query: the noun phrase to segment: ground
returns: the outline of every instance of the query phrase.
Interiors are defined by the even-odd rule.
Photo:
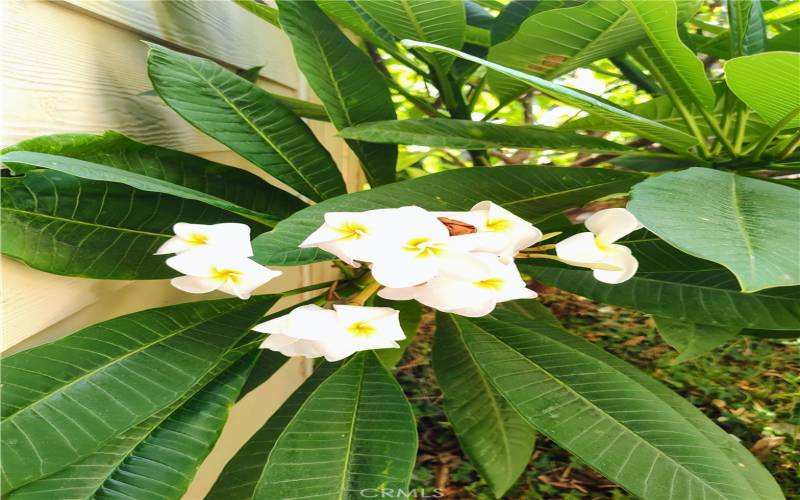
[[[777,479],[788,499],[800,499],[800,416],[800,341],[762,340],[744,337],[694,361],[675,365],[676,352],[661,340],[648,316],[618,308],[598,305],[582,298],[553,289],[548,289],[541,296],[543,303],[553,311],[567,328],[642,369],[687,399],[728,432],[736,436],[760,458]],[[443,414],[441,392],[436,383],[430,363],[430,339],[434,333],[432,314],[428,312],[423,319],[418,339],[398,365],[397,375],[413,406],[419,421],[420,444],[417,465],[411,487],[431,491],[438,487],[448,499],[492,499],[490,490],[465,458]],[[628,499],[633,497],[572,457],[546,438],[539,436],[529,467],[504,499],[574,500],[581,499]]]

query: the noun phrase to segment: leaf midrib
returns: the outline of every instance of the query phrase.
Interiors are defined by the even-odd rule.
[[[361,366],[358,387],[354,399],[353,412],[349,432],[345,458],[343,465],[343,471],[341,485],[340,483],[338,498],[343,499],[347,498],[345,494],[350,480],[350,474],[349,470],[355,433],[355,426],[360,405],[361,396],[363,389],[364,380],[366,369],[366,361],[362,356],[361,361]]]
[[[172,235],[144,231],[132,229],[87,222],[74,219],[70,219],[58,216],[51,215],[33,211],[8,207],[1,207],[0,211],[5,211],[21,213],[29,216],[48,219],[55,220],[71,224],[83,225],[91,227],[142,235],[151,236],[162,238],[170,238]]]
[[[679,470],[682,470],[700,483],[704,488],[708,488],[715,492],[724,498],[725,495],[690,470],[683,464],[676,460],[648,441],[637,433],[596,405],[591,401],[532,360],[522,354],[513,347],[500,338],[487,331],[474,323],[470,324],[500,343],[513,353],[517,357],[538,370],[564,389],[576,396],[600,413],[636,437],[638,441],[642,442],[668,461],[677,465]],[[586,354],[547,336],[539,334],[540,337],[546,337],[548,341],[554,342],[571,350],[585,360],[597,361]],[[612,365],[608,364],[603,364],[625,378],[629,379],[631,378]],[[708,440],[707,436],[698,430],[698,432],[704,439]],[[708,448],[714,448],[712,442]],[[681,419],[688,421],[678,414]],[[510,400],[511,405],[517,407]],[[522,327],[515,325],[516,329]],[[731,462],[726,459],[727,464]]]

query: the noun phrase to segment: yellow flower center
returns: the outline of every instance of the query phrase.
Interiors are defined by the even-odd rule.
[[[490,278],[488,279],[474,282],[474,285],[478,287],[487,289],[495,291],[501,291],[504,280],[500,278]]]
[[[356,240],[360,239],[367,234],[367,228],[359,223],[351,221],[347,221],[342,224],[335,230],[343,235],[342,239],[346,240],[350,239],[354,239]]]
[[[374,334],[377,330],[375,327],[366,322],[356,322],[347,327],[347,331],[353,335],[357,337],[366,337]]]
[[[594,240],[597,247],[601,250],[606,251],[610,250],[610,248],[600,237],[596,236]]]
[[[204,234],[200,233],[192,233],[186,240],[187,244],[198,246],[206,245],[208,241],[208,236]]]
[[[417,253],[416,257],[421,258],[425,258],[442,255],[442,249],[438,243],[428,243],[431,241],[429,238],[419,237],[407,241],[403,248],[406,251]]]
[[[486,226],[488,231],[497,232],[502,232],[510,230],[512,227],[512,221],[505,219],[497,219],[493,220],[488,220]]]
[[[212,279],[225,282],[225,281],[229,281],[237,285],[241,280],[241,275],[244,274],[240,271],[229,269],[220,269],[215,267],[211,267],[210,276]]]

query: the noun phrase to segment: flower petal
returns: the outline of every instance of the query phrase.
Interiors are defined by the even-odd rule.
[[[191,276],[181,276],[174,278],[170,281],[171,285],[180,290],[185,292],[197,294],[207,293],[216,290],[223,285],[220,281],[210,279],[210,278]]]
[[[414,299],[416,294],[419,287],[408,287],[404,288],[383,288],[379,291],[377,295],[382,298],[390,300],[410,300]]]
[[[189,244],[184,240],[177,236],[176,236],[169,239],[158,248],[154,255],[175,254],[191,249],[193,246]]]
[[[611,245],[607,253],[607,258],[605,263],[621,268],[620,270],[611,270],[595,269],[593,272],[595,279],[604,283],[615,284],[621,283],[631,278],[636,272],[638,268],[638,261],[632,254],[629,248],[621,245]]]
[[[403,288],[418,285],[426,282],[433,278],[439,270],[439,259],[431,256],[425,257],[418,257],[411,252],[399,251],[383,256],[372,264],[372,274],[376,281],[382,285],[392,288]]]
[[[557,243],[555,249],[558,257],[570,263],[592,263],[605,261],[606,257],[606,252],[599,248],[596,243],[594,234],[590,232],[584,232],[569,237]]]
[[[597,236],[604,244],[609,245],[632,232],[641,227],[638,221],[634,215],[626,209],[622,208],[609,208],[611,209],[600,210],[587,219],[585,223],[586,228]]]

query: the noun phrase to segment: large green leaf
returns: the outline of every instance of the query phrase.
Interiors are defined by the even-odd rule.
[[[657,122],[637,116],[604,100],[546,80],[541,78],[493,63],[447,47],[418,42],[406,41],[406,45],[454,54],[462,58],[475,62],[524,82],[528,85],[566,104],[583,110],[626,128],[635,131],[641,136],[660,143],[676,151],[684,151],[694,146],[698,141],[689,135]]]
[[[533,426],[588,464],[635,495],[651,500],[696,498],[719,499],[782,499],[779,488],[753,457],[745,458],[747,451],[717,429],[698,410],[681,405],[677,408],[672,398],[655,389],[656,382],[643,383],[644,376],[599,348],[552,325],[502,311],[484,318],[443,317],[446,327],[460,330],[467,347],[499,393]]]
[[[452,170],[344,196],[318,204],[303,210],[283,221],[270,234],[254,239],[255,260],[262,263],[281,266],[302,264],[333,259],[332,255],[317,249],[299,249],[298,245],[322,223],[325,212],[354,211],[414,205],[430,210],[468,210],[479,201],[490,200],[533,222],[542,221],[549,216],[571,207],[580,206],[589,201],[603,196],[627,191],[630,186],[644,178],[641,174],[595,169],[580,169],[565,175],[564,169],[556,167],[522,166]]]
[[[308,127],[281,103],[264,90],[209,60],[187,55],[149,43],[148,73],[155,90],[164,101],[187,121],[200,130],[228,147],[257,166],[311,199],[318,200],[345,193],[345,186],[340,173],[327,150],[318,142]]]
[[[232,366],[230,360],[221,361],[214,371],[216,376],[195,394],[160,412],[107,442],[95,453],[51,475],[16,490],[9,496],[9,500],[51,500],[56,491],[60,500],[80,500],[88,498],[113,498],[118,497],[180,499],[188,487],[203,459],[208,455],[221,432],[232,407],[259,353],[252,350]]]
[[[202,158],[178,151],[137,142],[117,132],[107,131],[101,135],[89,134],[61,134],[44,136],[24,141],[3,150],[3,154],[15,151],[35,152],[72,158],[106,166],[156,179],[194,191],[191,196],[202,197],[198,192],[219,199],[210,201],[202,199],[198,200],[227,209],[221,200],[259,214],[268,219],[281,219],[307,205],[297,198],[263,181],[256,176],[244,170],[213,162]],[[192,199],[160,182],[154,189],[147,189]],[[93,168],[89,175],[96,176],[109,170]],[[132,185],[132,181],[121,176],[117,182]],[[80,176],[73,167],[69,173]],[[145,188],[140,185],[133,185],[141,189]]]
[[[725,172],[703,168],[691,168],[684,171],[667,174],[649,179],[633,188],[629,208],[649,230],[686,253],[724,265],[736,275],[743,291],[757,291],[765,288],[800,284],[800,190],[778,184]]]
[[[800,108],[800,94],[797,90],[797,78],[800,73],[800,52],[771,52],[735,58],[725,64],[725,79],[730,89],[749,107],[755,111],[771,125],[775,126],[788,115]],[[800,127],[800,113],[784,125],[784,128]]]
[[[702,355],[736,337],[740,331],[739,327],[721,326],[714,326],[688,322],[662,317],[656,317],[656,326],[663,339],[671,346],[677,350],[680,354],[675,361],[682,362]]]
[[[646,35],[628,6],[622,0],[591,0],[579,6],[541,11],[526,19],[513,37],[492,47],[487,58],[493,62],[516,70],[525,71],[548,80],[601,59],[620,54],[646,40]],[[501,100],[510,100],[524,92],[527,85],[500,73],[490,72],[488,80],[491,87]],[[686,18],[696,9],[698,1],[681,1],[681,17]]]
[[[452,322],[441,320],[434,339],[432,362],[436,378],[444,396],[444,405],[448,420],[452,425],[461,446],[471,462],[491,487],[495,497],[501,498],[516,481],[530,460],[535,440],[535,431],[495,390],[467,346],[462,331],[457,328],[451,328]]]
[[[0,161],[9,165],[20,164],[32,167],[44,168],[59,171],[63,173],[90,180],[125,184],[138,190],[165,194],[207,204],[268,226],[274,226],[280,218],[257,212],[240,206],[218,197],[161,179],[130,171],[68,157],[42,153],[23,151],[14,151],[0,155]]]
[[[766,27],[763,17],[762,8],[760,0],[726,0],[726,7],[730,29],[729,30],[731,53],[731,57],[735,57],[763,52],[766,47]]]
[[[384,78],[366,54],[356,47],[318,7],[313,1],[281,0],[279,4],[281,25],[293,44],[295,58],[313,90],[323,103],[334,125],[339,129],[373,121],[396,119],[393,102]],[[397,147],[365,143],[351,140],[348,144],[361,160],[368,181],[372,187],[394,181],[397,156]]]
[[[244,302],[237,299],[198,302],[142,311],[96,324],[58,341],[22,352],[4,360],[4,396],[2,401],[3,465],[2,488],[5,492],[50,474],[95,452],[107,441],[176,402],[214,368],[223,357],[260,319],[278,297],[258,296]]]
[[[710,83],[706,77],[704,65],[689,48],[684,45],[677,32],[678,10],[674,0],[664,0],[656,2],[633,0],[622,0],[623,4],[638,22],[650,41],[650,46],[645,46],[645,50],[655,65],[655,69],[663,74],[666,81],[684,103],[694,103],[709,111],[714,109],[715,95]]]
[[[626,152],[631,150],[623,145],[595,137],[560,131],[552,128],[531,126],[514,126],[466,120],[444,119],[433,118],[418,120],[401,120],[374,122],[345,129],[339,133],[343,137],[381,143],[405,144],[466,149],[504,148],[516,148],[547,149],[565,151]]]
[[[400,387],[372,352],[365,352],[354,357],[323,382],[305,401],[276,440],[254,494],[255,498],[283,500],[296,496],[335,499],[351,498],[365,490],[384,490],[395,491],[407,489],[416,458],[417,438],[413,413]]]
[[[313,373],[287,400],[269,419],[239,450],[226,465],[207,496],[207,500],[235,500],[255,499],[254,493],[270,453],[277,439],[311,393],[339,367],[342,363],[323,363],[315,369]]]
[[[516,34],[522,24],[527,18],[535,13],[563,6],[569,0],[510,0],[498,14],[495,19],[490,28],[490,37],[491,45],[496,45],[507,40]]]
[[[800,287],[775,288],[755,293],[742,293],[733,274],[715,263],[689,256],[651,235],[646,234],[621,242],[632,250],[640,265],[636,275],[625,283],[610,285],[597,281],[589,270],[564,266],[545,260],[517,261],[521,269],[540,281],[600,302],[637,309],[647,313],[679,320],[710,325],[773,330],[800,330]]]
[[[205,204],[164,194],[137,190],[123,184],[86,180],[52,170],[34,170],[20,177],[3,178],[1,185],[2,223],[2,252],[40,270],[63,275],[105,279],[158,279],[176,276],[164,263],[164,256],[152,255],[173,234],[173,225],[178,222],[210,224],[225,222],[249,223],[255,236],[267,227]]]
[[[466,26],[466,15],[463,0],[396,0],[392,1],[376,0],[356,0],[357,4],[371,17],[398,39],[409,39],[438,44],[457,49],[461,48],[464,42]],[[454,59],[451,55],[433,54],[430,61],[441,68],[441,72],[447,72]]]

